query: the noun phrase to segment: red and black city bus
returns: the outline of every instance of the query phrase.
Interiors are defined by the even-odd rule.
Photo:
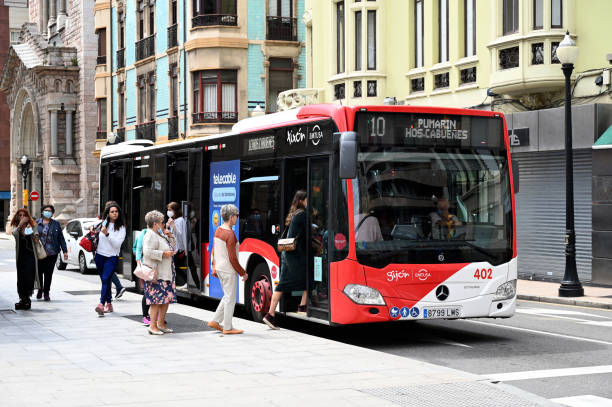
[[[101,205],[110,199],[119,202],[127,214],[128,232],[123,251],[122,271],[125,277],[132,278],[132,243],[144,225],[144,214],[154,208],[162,211],[170,200],[181,203],[188,230],[188,263],[181,271],[189,283],[178,295],[221,297],[220,283],[209,272],[209,242],[220,222],[219,209],[223,203],[235,203],[241,212],[236,232],[240,244],[240,261],[249,274],[249,279],[239,286],[238,298],[255,320],[261,320],[269,307],[271,295],[280,278],[279,252],[275,246],[284,229],[284,220],[295,192],[301,188],[308,193],[308,305],[306,314],[296,313],[298,293],[286,293],[278,310],[288,315],[328,324],[347,324],[395,320],[513,316],[516,303],[517,263],[513,183],[505,119],[501,113],[461,109],[405,106],[342,106],[325,104],[305,106],[294,110],[245,119],[235,124],[229,133],[156,145],[146,140],[134,140],[103,148],[101,155]]]

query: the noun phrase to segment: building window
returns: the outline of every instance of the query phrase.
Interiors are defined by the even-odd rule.
[[[377,95],[377,81],[375,80],[368,80],[367,83],[367,96],[370,97],[376,97]]]
[[[171,25],[174,25],[178,23],[178,13],[177,0],[171,0]]]
[[[11,45],[18,44],[22,42],[21,33],[19,30],[12,30],[10,33],[10,43]]]
[[[423,4],[423,0],[415,0],[415,42],[415,59],[414,64],[416,68],[423,67],[424,63],[424,27]]]
[[[354,81],[353,84],[353,96],[354,98],[358,98],[362,97],[362,82],[360,81]]]
[[[98,134],[97,138],[106,138],[107,126],[107,111],[106,98],[97,99],[97,108],[98,120],[97,125],[98,123],[97,130]]]
[[[125,126],[125,82],[119,82],[117,90],[118,92],[118,128],[124,128]]]
[[[355,14],[355,70],[358,71],[362,69],[361,61],[362,57],[362,11],[356,11]]]
[[[198,71],[193,73],[193,123],[218,122],[237,122],[237,72],[234,70],[208,70],[206,71]]]
[[[340,100],[345,98],[345,84],[343,83],[339,84],[336,84],[334,87],[334,96],[336,100]]]
[[[537,65],[544,64],[544,43],[534,43],[532,44],[531,45],[532,55],[532,59],[531,61],[532,65]]]
[[[411,79],[411,92],[419,92],[424,91],[424,77],[419,77],[421,78],[417,78]]]
[[[434,76],[434,89],[448,88],[449,86],[449,73],[447,72],[445,73],[438,74]]]
[[[556,52],[559,45],[559,42],[552,42],[551,45],[551,63],[554,64],[560,64],[560,61],[557,56],[557,52]]]
[[[345,54],[344,50],[345,46],[344,19],[344,2],[337,2],[336,5],[336,47],[337,73],[341,73],[345,71]]]
[[[294,68],[292,59],[288,58],[269,58],[269,65],[268,88],[268,101],[266,104],[266,110],[269,112],[276,112],[278,108],[277,105],[277,101],[279,93],[293,88],[293,74]]]
[[[535,30],[542,29],[543,27],[543,0],[533,0],[533,17],[534,15],[533,28]]]
[[[97,62],[98,65],[102,65],[106,64],[106,29],[104,28],[100,28],[102,29],[97,30],[98,49]]]
[[[476,13],[475,0],[464,0],[464,35],[465,45],[464,43],[465,55],[466,57],[476,55]]]
[[[171,5],[170,19],[170,23],[167,29],[167,47],[172,48],[178,46],[178,41],[177,30],[178,26],[177,21],[178,23],[177,16],[177,0],[172,0]]]
[[[293,41],[297,41],[297,19],[293,17],[292,0],[268,0],[267,33],[267,39],[270,40]]]
[[[177,64],[172,64],[169,71],[170,89],[170,117],[174,117],[178,116],[178,112],[179,108],[178,103],[179,98],[178,77],[178,68]]]
[[[144,2],[141,0],[142,1],[138,1],[137,8],[137,12],[138,30],[137,35],[138,33],[138,39],[143,39],[145,36],[144,16],[144,12],[145,6]]]
[[[439,8],[438,9],[439,13],[438,15],[439,19],[438,38],[438,50],[439,62],[445,62],[449,59],[448,54],[449,56],[448,48],[449,44],[448,31],[448,0],[439,0],[438,3]]]
[[[503,35],[508,35],[514,33],[518,31],[519,17],[518,8],[519,10],[519,0],[503,0]]]
[[[562,0],[551,0],[551,27],[554,28],[562,28],[563,24],[562,17]]]
[[[462,84],[465,84],[472,83],[476,82],[476,67],[470,67],[472,68],[467,68],[460,71],[460,79]]]
[[[193,13],[192,26],[211,26],[215,25],[236,26],[237,24],[237,0],[193,0]]]
[[[143,123],[155,121],[156,115],[156,109],[155,105],[156,99],[155,80],[155,76],[154,72],[149,72],[149,73],[138,76],[138,123]]]
[[[503,49],[499,51],[499,68],[503,70],[503,69],[507,69],[519,67],[519,46],[515,47]]]
[[[368,20],[367,22],[368,38],[367,50],[368,54],[368,70],[376,70],[376,10],[368,10],[367,16]]]

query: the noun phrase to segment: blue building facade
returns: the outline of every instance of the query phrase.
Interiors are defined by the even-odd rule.
[[[96,96],[98,103],[98,141],[102,142],[105,135],[107,144],[136,139],[147,139],[160,143],[228,131],[234,123],[259,111],[276,112],[276,96],[282,91],[305,86],[305,30],[301,18],[304,12],[304,0],[119,0],[111,2],[96,2],[96,32],[98,36],[98,64],[96,68]]]

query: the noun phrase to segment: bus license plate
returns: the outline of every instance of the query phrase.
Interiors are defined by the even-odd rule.
[[[426,319],[449,318],[461,318],[461,306],[456,306],[454,307],[445,307],[427,308],[423,310],[423,317]]]

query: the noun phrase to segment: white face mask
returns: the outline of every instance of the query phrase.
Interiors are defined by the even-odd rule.
[[[174,216],[174,212],[170,210],[167,211],[167,215],[169,218],[173,218]]]

